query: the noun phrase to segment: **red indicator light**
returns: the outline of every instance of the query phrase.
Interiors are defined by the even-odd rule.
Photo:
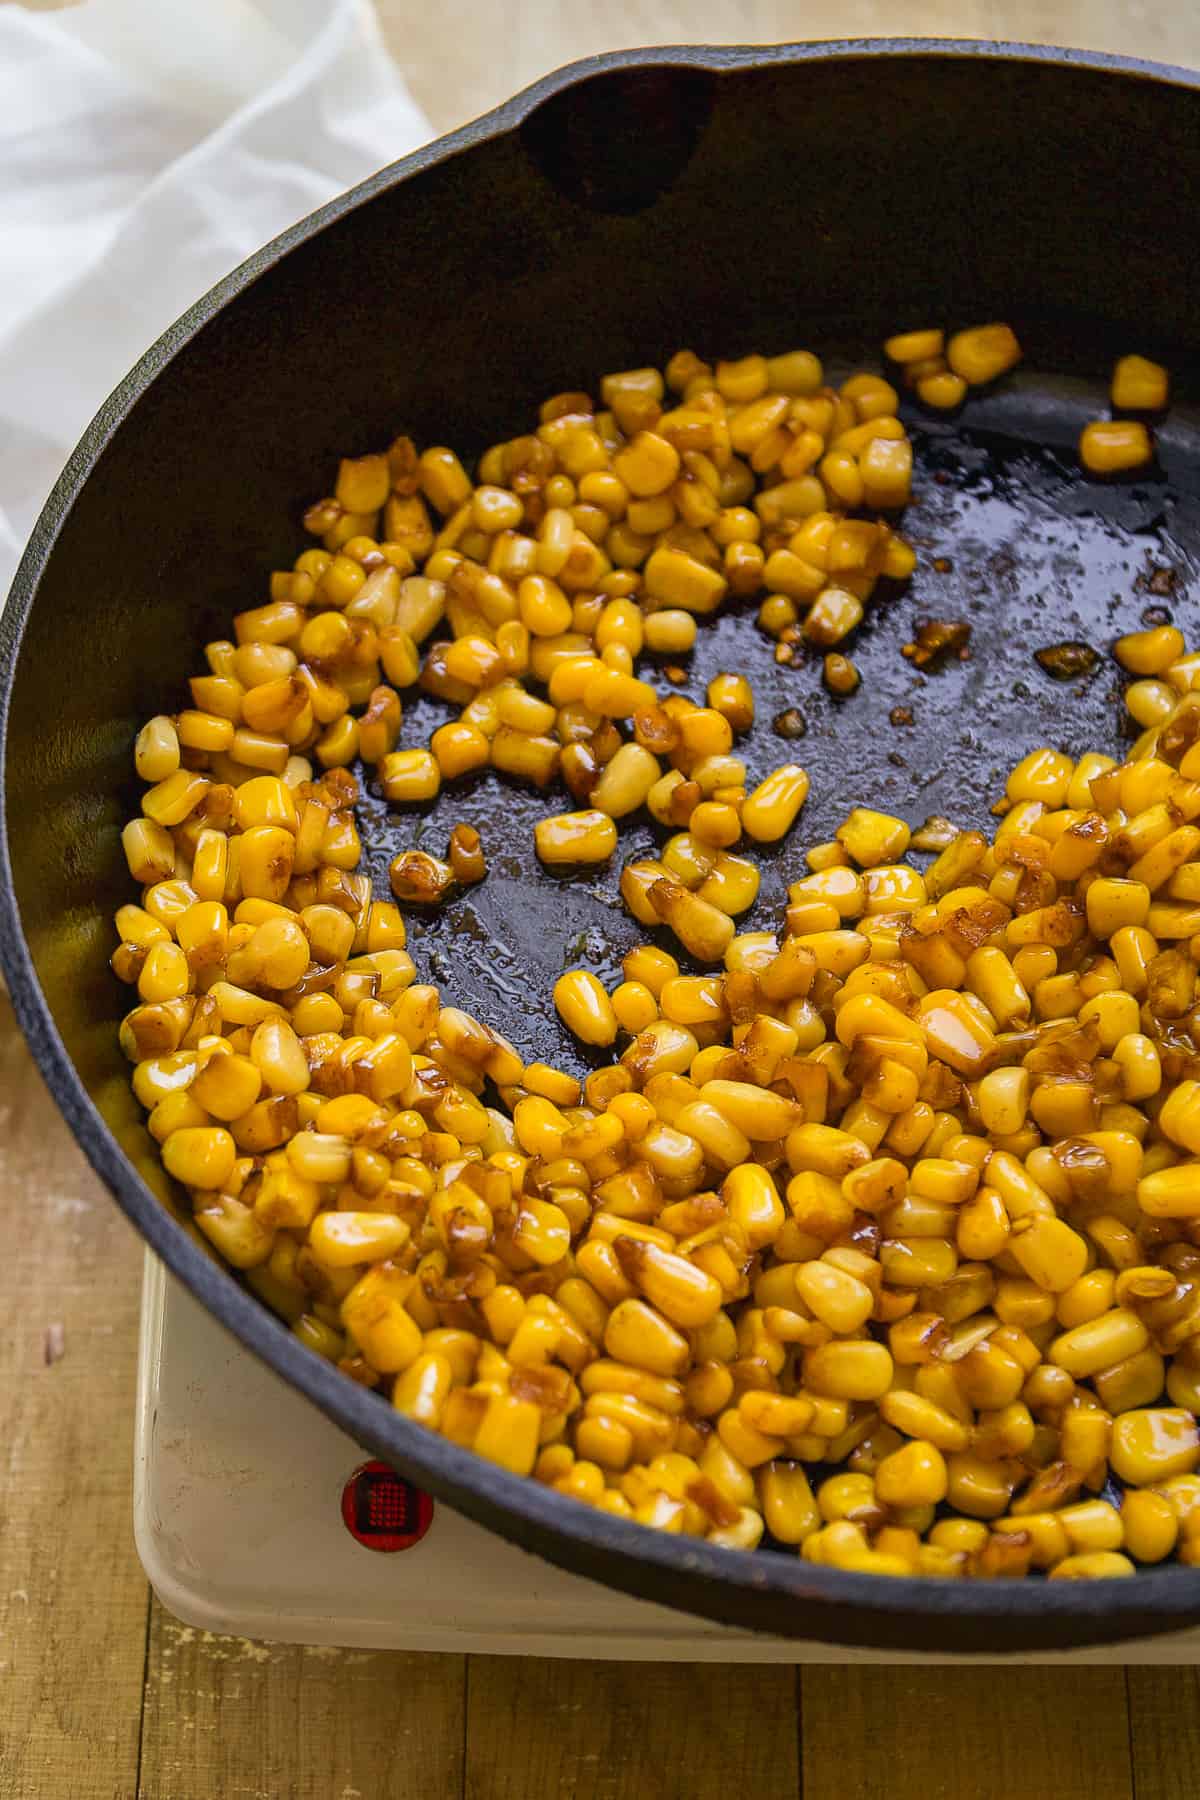
[[[342,1517],[346,1527],[358,1543],[373,1551],[392,1552],[405,1550],[417,1544],[428,1530],[433,1518],[433,1502],[430,1496],[406,1480],[383,1462],[371,1461],[359,1467],[345,1484],[341,1500]]]

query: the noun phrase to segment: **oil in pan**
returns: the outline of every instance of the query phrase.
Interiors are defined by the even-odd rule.
[[[788,883],[804,873],[803,849],[829,838],[854,804],[883,807],[918,825],[930,815],[990,833],[1007,772],[1028,750],[1047,742],[1077,757],[1088,748],[1118,751],[1130,724],[1121,700],[1125,680],[1109,649],[1120,634],[1172,619],[1187,631],[1200,561],[1200,455],[1193,423],[1179,406],[1156,435],[1159,463],[1132,478],[1099,481],[1080,471],[1076,444],[1083,423],[1102,414],[1108,398],[1101,384],[1021,370],[950,419],[905,407],[915,452],[913,496],[901,523],[919,558],[908,583],[880,581],[851,647],[862,685],[842,698],[826,691],[816,648],[782,665],[755,620],[761,596],[729,602],[715,620],[703,622],[674,690],[702,703],[708,682],[722,670],[746,673],[755,696],[756,722],[738,745],[751,786],[782,761],[800,761],[810,774],[810,796],[796,826],[780,845],[753,847],[763,877],[759,896],[738,929],[774,930],[781,921]],[[534,855],[533,825],[564,802],[488,769],[446,785],[431,807],[401,813],[367,780],[360,805],[364,853],[377,894],[388,897],[387,864],[403,848],[423,848],[443,856],[451,827],[462,820],[480,831],[489,866],[486,880],[432,912],[410,914],[410,945],[419,973],[467,1010],[503,1030],[525,1055],[577,1073],[611,1056],[582,1046],[563,1026],[550,1001],[554,982],[566,967],[585,966],[608,987],[621,979],[621,956],[649,935],[693,968],[672,933],[647,931],[630,916],[617,891],[623,864],[656,851],[669,834],[641,813],[621,825],[618,849],[608,864],[562,875],[544,868]],[[424,742],[451,710],[423,694],[406,703],[405,742]],[[922,625],[949,641],[924,667],[904,650],[922,642]],[[638,668],[668,692],[675,659],[646,656]],[[878,362],[869,353],[829,377]]]

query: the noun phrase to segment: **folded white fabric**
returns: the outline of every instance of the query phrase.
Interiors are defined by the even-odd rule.
[[[429,139],[431,132],[382,42],[370,0],[90,0],[49,16],[0,3],[0,608],[30,528],[69,451],[104,397],[173,318],[255,249],[323,202]]]

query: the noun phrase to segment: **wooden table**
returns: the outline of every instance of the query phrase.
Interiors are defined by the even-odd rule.
[[[131,1449],[140,1244],[90,1172],[50,1102],[0,995],[0,1301],[9,1320],[0,1354],[0,1800],[559,1800],[749,1800],[801,1794],[808,1800],[1009,1800],[1016,1794],[1070,1800],[1191,1800],[1200,1790],[1200,1679],[1193,1670],[861,1670],[629,1665],[304,1650],[215,1637],[177,1625],[151,1598],[131,1541]],[[431,11],[405,0],[382,0],[387,36],[435,127],[444,131],[569,58],[626,44],[904,33],[1024,37],[1200,63],[1200,28],[1194,7],[1095,0],[901,0],[688,0],[555,0],[441,0]]]

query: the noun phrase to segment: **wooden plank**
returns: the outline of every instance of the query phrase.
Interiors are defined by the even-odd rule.
[[[9,997],[0,990],[0,1305],[7,1326],[0,1336],[0,1437],[4,1467],[0,1493],[0,1795],[41,1800],[129,1800],[135,1790],[148,1589],[134,1551],[130,1523],[135,1338],[141,1261],[139,1244],[89,1169],[59,1118],[13,1021]]]
[[[178,1623],[154,1600],[151,1611],[139,1800],[362,1800],[460,1800],[462,1785],[465,1658],[261,1644],[196,1630]]]
[[[802,1672],[803,1800],[962,1800],[1012,1800],[1013,1795],[1053,1796],[1055,1800],[1133,1800],[1124,1676],[1121,1668],[942,1668],[930,1669],[872,1667],[807,1668]]]
[[[788,1800],[799,1792],[794,1670],[728,1665],[624,1663],[476,1657],[469,1661],[465,1800],[730,1800],[730,1795]]]
[[[1127,1677],[1131,1749],[1136,1800],[1193,1800],[1200,1791],[1200,1671],[1193,1667],[1163,1667],[1128,1668]]]

